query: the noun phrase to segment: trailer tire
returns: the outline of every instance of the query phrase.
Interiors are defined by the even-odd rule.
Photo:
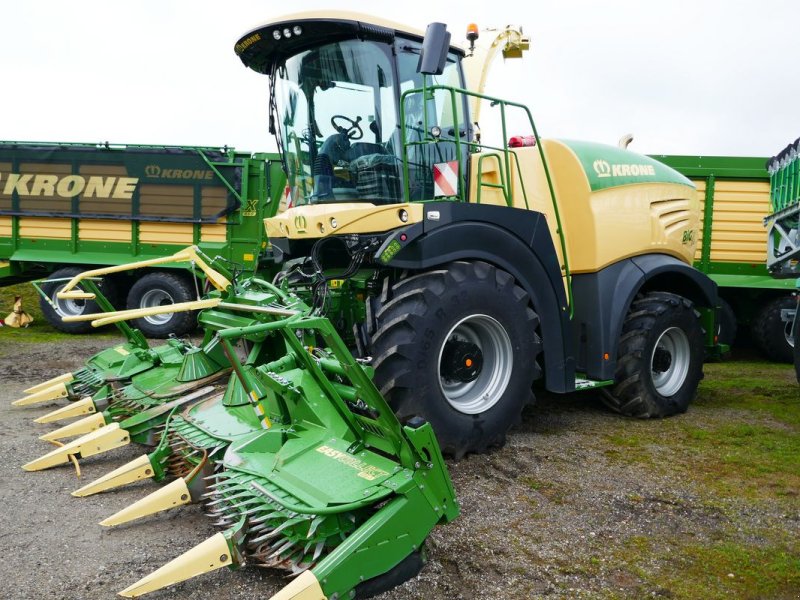
[[[613,410],[627,416],[642,418],[665,417],[685,412],[694,398],[701,378],[704,353],[703,329],[690,301],[678,295],[662,292],[653,292],[638,296],[632,304],[624,322],[619,344],[614,387],[601,389],[603,402]]]
[[[57,307],[53,308],[44,298],[39,298],[40,308],[45,319],[55,328],[66,333],[81,334],[97,330],[91,326],[91,321],[67,322],[62,321],[61,317],[101,312],[97,303],[91,300],[66,300],[58,299],[56,294],[65,286],[67,281],[52,283],[46,282],[42,284],[41,289]],[[56,279],[71,278],[93,267],[70,266],[59,269],[48,276],[48,280]],[[116,301],[116,288],[112,279],[107,277],[98,282],[100,290],[113,305]],[[84,290],[80,285],[75,289]]]
[[[131,286],[127,300],[128,309],[146,308],[160,305],[178,303],[191,301],[194,296],[194,291],[189,280],[180,274],[160,271],[154,271],[144,275]],[[139,318],[132,321],[133,325],[149,338],[165,338],[172,334],[179,336],[187,334],[197,327],[197,310],[188,312],[168,313]]]
[[[793,358],[797,381],[800,383],[800,295],[798,295],[795,315],[793,325],[793,331],[794,347]]]
[[[751,330],[753,340],[760,351],[773,361],[787,363],[793,363],[794,350],[793,345],[790,341],[791,333],[791,324],[781,321],[781,310],[796,308],[797,300],[789,294],[773,298],[762,307],[755,315],[752,321]]]
[[[532,381],[542,374],[537,362],[542,346],[537,332],[539,318],[529,305],[531,300],[510,274],[484,262],[452,262],[442,269],[427,272],[399,281],[390,291],[391,299],[378,307],[375,317],[377,328],[372,339],[372,347],[375,384],[402,421],[418,414],[430,422],[444,452],[458,458],[469,452],[485,452],[491,447],[504,445],[507,431],[520,420],[523,407],[533,402]]]
[[[719,321],[717,328],[717,332],[718,342],[732,347],[736,338],[737,332],[737,319],[732,307],[727,301],[720,297],[718,300],[720,306],[718,315]]]

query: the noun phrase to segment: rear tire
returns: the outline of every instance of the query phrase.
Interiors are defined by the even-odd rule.
[[[128,296],[127,303],[129,309],[147,308],[157,306],[192,301],[195,292],[186,277],[174,273],[157,271],[148,273],[142,277],[131,286]],[[197,311],[167,313],[136,319],[131,322],[146,336],[152,338],[165,338],[172,334],[179,336],[187,334],[197,327]]]
[[[517,285],[511,275],[485,262],[452,262],[443,269],[424,273],[399,281],[390,291],[391,300],[377,308],[375,316],[377,329],[371,341],[376,385],[402,421],[418,414],[431,422],[443,452],[459,458],[468,452],[485,452],[489,447],[504,445],[506,432],[520,420],[522,408],[533,401],[530,385],[542,373],[536,361],[542,345],[536,331],[540,320],[530,307],[528,294]]]
[[[642,418],[665,417],[685,412],[695,396],[701,378],[704,353],[703,329],[690,301],[677,295],[663,292],[653,292],[638,297],[632,304],[624,323],[619,344],[614,387],[602,389],[603,402],[613,410],[627,416]]]
[[[42,290],[55,305],[55,309],[43,298],[39,298],[40,308],[46,320],[55,328],[66,333],[81,334],[98,330],[91,326],[91,321],[67,322],[62,321],[62,316],[75,316],[100,312],[97,303],[91,300],[65,300],[57,298],[57,294],[68,282],[63,281],[52,283],[45,282],[41,287]],[[47,278],[48,280],[57,279],[71,278],[93,267],[70,266],[59,269],[54,272]],[[99,283],[100,290],[112,304],[116,302],[116,289],[113,282],[110,278],[103,278]],[[76,290],[86,291],[83,287],[77,285]]]
[[[792,324],[781,321],[781,310],[794,308],[798,305],[796,299],[790,295],[773,298],[758,311],[752,321],[751,330],[754,342],[761,352],[767,356],[772,361],[788,363],[793,363],[794,347],[790,341]]]

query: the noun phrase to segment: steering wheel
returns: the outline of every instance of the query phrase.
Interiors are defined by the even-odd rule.
[[[354,120],[342,115],[334,115],[331,119],[331,125],[338,133],[345,133],[350,140],[358,140],[363,138],[363,131],[360,125],[361,117],[359,116]],[[336,121],[344,121],[347,126],[339,125]]]

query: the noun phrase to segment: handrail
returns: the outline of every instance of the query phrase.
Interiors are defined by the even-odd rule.
[[[462,160],[460,152],[461,143],[460,139],[456,94],[489,101],[495,106],[500,106],[503,143],[503,151],[506,181],[511,185],[510,166],[510,154],[516,154],[508,149],[506,122],[506,107],[514,107],[523,110],[527,116],[541,160],[554,213],[563,262],[562,268],[566,279],[569,315],[571,319],[574,313],[572,286],[572,279],[565,237],[553,183],[540,137],[531,113],[528,107],[519,103],[505,100],[461,88],[435,84],[427,85],[427,76],[423,74],[423,87],[408,90],[401,95],[400,109],[401,136],[403,151],[403,172],[406,199],[410,201],[410,184],[407,146],[437,143],[444,141],[455,143],[458,160],[458,191],[462,192]],[[423,134],[425,138],[418,142],[408,142],[406,134],[405,117],[405,99],[413,94],[423,94],[423,103],[437,90],[441,90],[449,94],[455,130],[453,139],[442,140],[431,136],[428,124],[428,110],[423,110]],[[480,143],[466,142],[469,149],[482,148]],[[464,201],[463,193],[458,193],[459,200]],[[521,173],[518,174],[521,182]]]

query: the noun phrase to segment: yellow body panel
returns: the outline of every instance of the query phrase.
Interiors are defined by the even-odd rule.
[[[227,239],[227,228],[225,224],[203,224],[201,227],[201,242],[212,243],[225,243]]]
[[[568,146],[555,140],[541,140],[559,204],[560,219],[565,232],[569,262],[572,273],[595,272],[621,259],[656,252],[670,255],[689,263],[694,254],[699,225],[697,215],[699,204],[691,189],[684,185],[669,183],[658,184],[650,183],[614,187],[592,192],[579,159]],[[536,210],[545,214],[559,257],[563,261],[557,235],[557,223],[538,149],[534,147],[513,149],[518,161],[512,160],[510,170],[512,205],[517,208]],[[480,173],[477,168],[480,154],[472,157],[471,200],[476,201],[479,183],[498,183],[502,182],[500,161],[492,157],[483,158]],[[499,189],[482,186],[480,203],[506,205],[502,193]]]
[[[0,217],[0,237],[12,237],[12,217]]]
[[[140,222],[139,236],[140,242],[144,243],[163,244],[167,240],[172,244],[189,245],[193,243],[193,225],[189,223],[178,223],[146,222]]]
[[[315,239],[330,234],[344,234],[384,232],[422,220],[423,208],[422,204],[395,204],[380,206],[367,203],[360,202],[297,206],[289,209],[275,217],[264,220],[268,238]],[[401,210],[407,214],[407,220],[403,221],[400,217]],[[337,227],[332,227],[331,220],[335,218]]]
[[[79,222],[79,240],[85,241],[120,242],[130,242],[132,238],[131,233],[131,222],[122,220],[104,220],[86,219]]]
[[[19,219],[19,233],[21,237],[32,239],[58,239],[67,240],[71,239],[72,228],[72,219],[68,218],[57,218],[29,217]]]
[[[744,262],[766,264],[767,232],[762,222],[763,216],[770,213],[769,192],[769,181],[740,181],[716,180],[714,187],[713,212],[711,239],[710,260],[717,262]],[[705,180],[697,180],[698,198],[702,204],[705,200],[706,189]],[[700,260],[701,247],[699,247],[694,260]]]

